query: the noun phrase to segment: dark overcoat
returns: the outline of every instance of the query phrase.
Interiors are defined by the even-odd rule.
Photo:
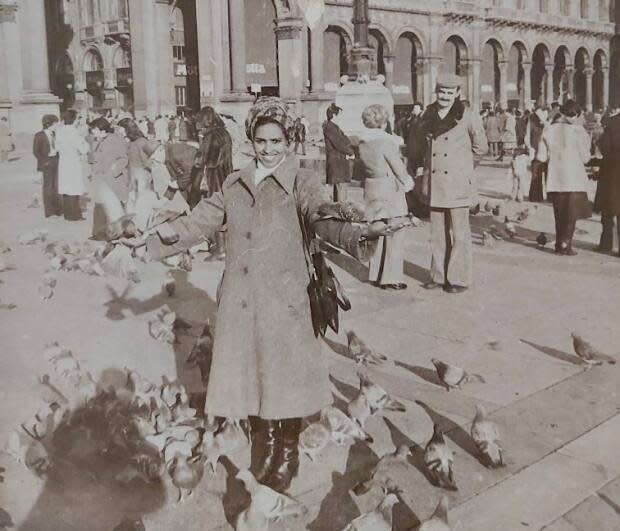
[[[227,229],[226,260],[214,337],[213,356],[207,388],[206,412],[211,415],[236,418],[252,416],[274,419],[309,416],[332,402],[327,369],[321,354],[320,343],[314,336],[307,292],[308,275],[297,211],[298,207],[320,237],[358,257],[367,256],[373,251],[370,245],[359,243],[361,229],[348,223],[331,220],[316,221],[318,206],[326,201],[325,188],[313,171],[299,168],[299,160],[290,154],[271,176],[266,177],[257,187],[254,183],[255,163],[231,174],[224,183],[221,191],[200,202],[189,215],[170,223],[180,238],[176,244],[164,247],[156,236],[147,241],[149,253],[157,259],[198,243],[202,237],[212,238],[225,221]]]
[[[340,128],[338,125],[329,120],[324,123],[323,128],[326,156],[326,176],[328,184],[337,184],[351,181],[351,174],[349,162],[345,156],[354,154],[353,148],[349,139]]]
[[[596,209],[604,214],[611,215],[620,215],[620,114],[610,118],[599,141],[599,147],[603,157],[603,164],[599,175],[599,179],[596,196]]]

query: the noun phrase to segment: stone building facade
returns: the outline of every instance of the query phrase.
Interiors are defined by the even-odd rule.
[[[14,129],[30,132],[37,128],[41,114],[61,106],[132,109],[139,115],[173,112],[177,107],[210,104],[241,118],[257,93],[277,94],[297,104],[311,122],[320,123],[339,86],[341,76],[349,71],[353,37],[351,0],[325,0],[322,15],[309,26],[297,0],[0,0],[0,71],[10,75],[0,77],[0,112],[9,114]],[[619,101],[615,47],[615,0],[370,0],[370,41],[375,50],[374,71],[383,75],[397,106],[410,106],[415,99],[427,105],[432,99],[436,75],[443,70],[458,73],[465,79],[464,95],[474,107],[497,104],[523,106],[532,102],[549,102],[574,96],[586,109],[600,109]]]

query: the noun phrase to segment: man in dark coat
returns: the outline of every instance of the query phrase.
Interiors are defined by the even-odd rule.
[[[33,142],[33,153],[37,161],[37,170],[42,172],[43,176],[43,201],[45,217],[56,216],[61,216],[63,214],[60,200],[58,193],[58,155],[55,144],[55,131],[58,121],[58,117],[51,115],[44,115],[42,119],[43,130],[36,133]]]
[[[331,120],[343,109],[333,104],[327,109],[327,119],[323,126],[323,131],[325,143],[326,159],[326,170],[327,184],[333,185],[333,198],[334,202],[346,200],[346,183],[351,182],[351,175],[349,162],[346,158],[354,155],[353,148],[349,139],[340,128],[340,127]]]
[[[543,131],[547,123],[545,119],[544,110],[539,107],[535,112],[530,115],[525,140],[526,146],[536,154]],[[531,169],[532,177],[530,185],[529,195],[528,199],[532,202],[540,202],[544,201],[543,182],[545,180],[547,169],[547,162],[541,162],[534,158]]]
[[[613,238],[614,218],[616,219],[618,235],[620,241],[620,113],[617,112],[609,118],[599,143],[599,147],[603,157],[603,161],[596,193],[596,206],[601,212],[602,231],[599,248],[600,252],[612,252]],[[618,254],[620,255],[620,248]]]
[[[406,133],[404,137],[406,148],[407,162],[408,160],[407,168],[410,175],[415,175],[416,169],[421,166],[424,158],[426,142],[421,129],[422,122],[421,118],[423,107],[422,103],[416,102],[413,107],[408,121],[406,125]]]

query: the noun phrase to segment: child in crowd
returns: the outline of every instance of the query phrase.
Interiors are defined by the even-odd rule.
[[[510,171],[512,179],[512,200],[519,202],[523,201],[524,190],[529,190],[529,174],[528,165],[529,161],[528,150],[523,147],[518,147],[513,150],[513,156],[511,162],[511,167]]]

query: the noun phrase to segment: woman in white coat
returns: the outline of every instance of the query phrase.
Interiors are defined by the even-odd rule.
[[[80,197],[85,191],[82,159],[89,151],[89,145],[81,135],[76,125],[76,121],[78,114],[76,110],[67,110],[63,115],[63,127],[58,128],[56,136],[56,148],[59,154],[58,179],[58,192],[62,199],[65,220],[75,221],[83,219],[79,203]]]
[[[578,104],[573,100],[568,100],[560,107],[560,113],[549,127],[544,128],[536,156],[537,160],[548,163],[547,186],[548,197],[553,203],[556,231],[555,252],[564,255],[573,255],[577,254],[572,248],[572,242],[576,221],[591,216],[591,208],[587,197],[588,181],[585,166],[590,157],[590,138],[584,128],[578,121],[581,113]]]

